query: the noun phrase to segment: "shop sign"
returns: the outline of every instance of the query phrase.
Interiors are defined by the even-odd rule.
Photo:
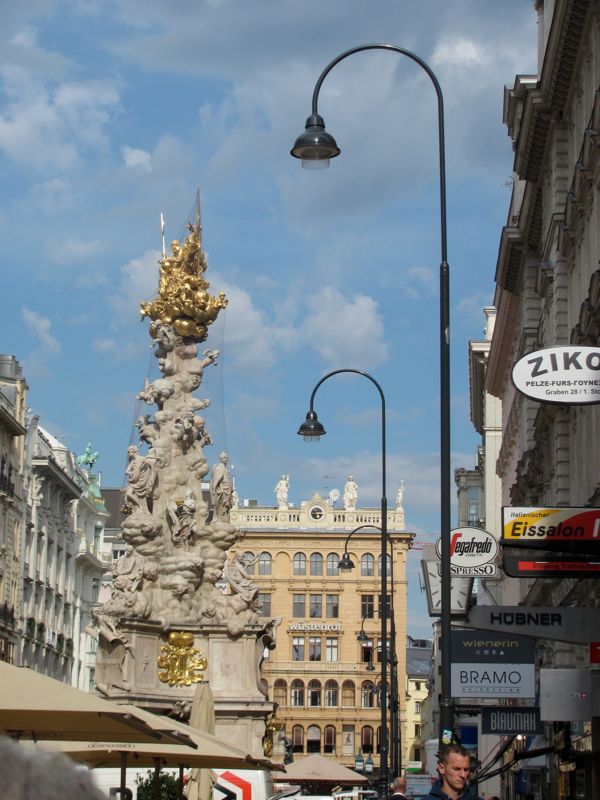
[[[592,716],[591,689],[591,671],[586,669],[553,669],[541,668],[539,672],[540,680],[540,716],[543,721],[561,721],[570,722],[591,720]]]
[[[592,641],[589,645],[589,654],[590,664],[600,664],[600,641]]]
[[[497,634],[504,633],[516,633],[529,637],[559,641],[588,643],[597,639],[600,628],[600,608],[580,607],[537,607],[515,606],[475,606],[469,612],[467,624],[488,631],[492,631]]]
[[[503,540],[502,545],[512,547],[542,548],[569,552],[592,553],[600,552],[600,508],[578,507],[502,507]]]
[[[503,567],[506,574],[512,577],[563,578],[600,577],[600,559],[594,559],[582,557],[559,556],[516,556],[505,553],[503,557]]]
[[[451,630],[451,689],[453,697],[497,697],[533,697],[535,693],[535,669],[534,664],[535,642],[527,637],[510,634],[494,634],[481,630]]]
[[[497,706],[483,706],[481,720],[482,734],[509,735],[517,734],[530,735],[538,735],[544,733],[544,726],[541,720],[539,707],[531,707]]]
[[[450,548],[451,574],[455,576],[484,577],[496,576],[497,568],[494,562],[498,552],[498,543],[492,534],[479,528],[466,526],[466,527],[452,529],[450,533]],[[441,538],[437,539],[435,551],[441,560]]]
[[[291,623],[288,627],[288,631],[293,632],[342,632],[342,623],[311,623],[303,622],[301,623]]]
[[[531,399],[546,403],[563,404],[592,404],[600,402],[600,348],[595,347],[566,345],[547,348],[532,352],[522,357],[514,366],[512,372],[512,380],[517,390]]]

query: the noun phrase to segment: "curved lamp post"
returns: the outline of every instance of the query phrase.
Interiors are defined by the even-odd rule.
[[[395,620],[394,605],[394,575],[393,571],[394,559],[393,539],[388,534],[391,556],[390,563],[390,626],[391,678],[390,683],[391,691],[390,704],[390,766],[394,777],[401,775],[402,767],[402,730],[400,716],[400,705],[399,700]],[[348,544],[354,534],[364,529],[369,528],[381,531],[381,527],[371,524],[363,524],[350,532],[346,538],[344,545],[344,552],[338,568],[344,571],[350,571],[356,567],[348,552]],[[362,617],[361,630],[357,638],[361,641],[365,641],[369,638],[364,633],[364,622],[366,618]],[[372,659],[367,668],[370,672],[374,670]]]
[[[368,373],[355,369],[339,369],[328,373],[319,380],[313,389],[310,398],[309,412],[297,432],[307,440],[317,440],[326,433],[314,409],[314,400],[319,387],[327,380],[335,375],[346,373],[361,375],[369,380],[377,389],[381,402],[381,470],[382,474],[381,507],[381,558],[382,562],[381,575],[381,636],[382,646],[381,669],[381,682],[382,688],[380,701],[381,709],[380,770],[380,798],[386,798],[388,791],[388,738],[387,715],[387,625],[388,613],[387,590],[387,554],[388,548],[386,478],[386,427],[385,396],[379,383]]]
[[[440,361],[440,493],[441,502],[440,515],[441,553],[441,685],[439,746],[450,743],[452,738],[453,714],[451,691],[451,661],[450,657],[451,615],[450,526],[450,482],[451,474],[450,451],[450,360],[449,267],[447,256],[445,149],[443,94],[437,77],[426,62],[409,50],[392,44],[364,44],[345,51],[331,61],[318,78],[313,92],[311,116],[307,120],[305,130],[297,139],[290,153],[301,160],[305,168],[328,167],[330,159],[339,155],[341,151],[333,137],[325,129],[324,119],[318,114],[318,97],[324,79],[339,62],[356,53],[368,50],[387,50],[409,58],[423,69],[431,80],[437,96],[438,114],[439,167],[441,253],[440,274],[439,331]]]

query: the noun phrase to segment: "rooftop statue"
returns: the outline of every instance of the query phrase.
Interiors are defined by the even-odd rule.
[[[283,474],[274,489],[276,495],[277,505],[279,509],[288,509],[289,475]]]
[[[98,452],[93,452],[91,443],[88,443],[83,454],[77,457],[77,463],[81,466],[87,468],[88,472],[92,470],[98,458]]]
[[[351,475],[348,478],[344,487],[343,499],[344,505],[344,509],[350,511],[355,511],[358,500],[358,486]]]

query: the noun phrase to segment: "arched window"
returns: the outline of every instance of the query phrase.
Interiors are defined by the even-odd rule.
[[[319,727],[314,725],[310,725],[307,730],[307,753],[320,753],[321,749],[321,732]]]
[[[392,570],[392,564],[391,559],[389,553],[387,556],[386,574],[388,578],[391,576]],[[378,576],[381,577],[382,571],[382,559],[381,554],[378,558]]]
[[[324,753],[335,754],[336,750],[336,730],[334,726],[326,726],[324,730]]]
[[[312,553],[310,557],[310,576],[322,576],[323,572],[323,556],[319,553]]]
[[[373,752],[374,734],[372,726],[364,726],[361,730],[361,749],[363,753],[369,753],[369,754]]]
[[[294,725],[292,729],[292,734],[293,752],[300,753],[304,752],[304,728],[300,725]]]
[[[306,558],[305,554],[301,553],[296,553],[293,558],[293,574],[297,576],[302,576],[306,575]]]
[[[350,680],[344,680],[342,687],[342,707],[355,707],[356,701],[355,693],[356,691],[354,682]]]
[[[299,679],[294,679],[291,684],[291,706],[305,706],[305,689],[303,681]]]
[[[364,708],[375,708],[375,689],[374,685],[372,681],[364,681],[361,686],[361,706]]]
[[[338,697],[339,691],[337,682],[334,680],[327,680],[324,687],[324,705],[330,707],[338,707]]]
[[[274,691],[273,698],[275,703],[280,706],[287,706],[287,684],[285,680],[281,679],[277,679],[274,684]]]
[[[243,554],[243,558],[245,563],[245,570],[248,575],[254,575],[255,569],[254,554],[248,551]]]
[[[368,553],[362,556],[361,561],[361,575],[364,576],[370,577],[374,576],[374,572],[375,564],[374,557],[372,554]]]
[[[258,564],[258,575],[271,575],[271,568],[272,564],[271,560],[271,556],[268,552],[263,552],[259,555]]]
[[[334,553],[328,553],[326,561],[326,572],[327,576],[339,576],[339,558],[338,554]]]
[[[308,705],[313,707],[317,706],[321,706],[321,685],[320,681],[314,679],[309,681],[308,686]]]

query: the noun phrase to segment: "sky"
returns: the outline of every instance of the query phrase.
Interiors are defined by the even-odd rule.
[[[32,0],[3,8],[0,55],[0,232],[4,281],[2,351],[17,356],[29,385],[29,405],[41,424],[78,454],[91,441],[105,486],[121,486],[134,419],[149,409],[134,399],[146,379],[160,376],[151,354],[147,320],[140,323],[139,302],[155,297],[161,244],[160,214],[164,214],[166,239],[182,238],[199,188],[210,292],[226,291],[230,305],[212,328],[206,345],[222,351],[218,367],[206,370],[201,394],[213,401],[205,414],[214,443],[207,456],[213,464],[223,449],[229,454],[240,496],[275,505],[274,487],[281,473],[290,474],[290,502],[339,491],[350,473],[359,485],[359,505],[378,506],[381,494],[381,408],[376,387],[359,376],[336,376],[321,386],[314,405],[328,433],[318,444],[305,444],[296,432],[307,411],[311,388],[330,370],[346,368],[365,370],[381,384],[386,398],[388,496],[391,504],[402,479],[407,528],[421,541],[435,540],[439,531],[439,290],[440,230],[436,96],[427,76],[414,62],[393,52],[359,52],[336,66],[323,83],[318,109],[343,152],[326,171],[306,171],[288,153],[310,113],[313,87],[323,68],[341,52],[363,43],[392,43],[413,51],[430,65],[441,84],[445,104],[451,316],[452,468],[473,466],[479,440],[469,418],[467,341],[483,339],[484,307],[492,303],[499,236],[507,217],[513,156],[502,118],[503,86],[536,69],[536,16],[532,1],[426,0],[303,0]],[[409,633],[426,636],[429,626],[418,582],[417,553],[409,562]]]

